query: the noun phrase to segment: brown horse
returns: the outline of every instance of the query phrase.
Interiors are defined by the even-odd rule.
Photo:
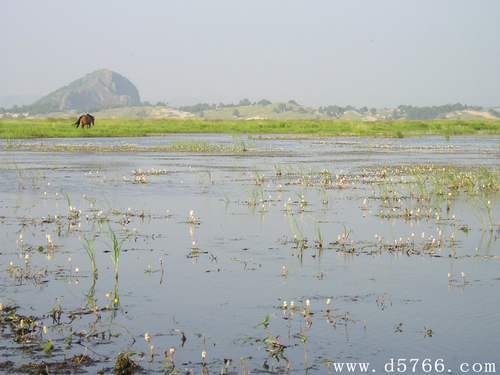
[[[94,117],[89,114],[85,114],[87,115],[81,115],[78,119],[74,124],[74,126],[75,124],[77,129],[81,124],[82,130],[86,125],[89,129],[91,125],[94,125]]]

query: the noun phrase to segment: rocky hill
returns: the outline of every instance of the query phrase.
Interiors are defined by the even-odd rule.
[[[140,96],[138,90],[135,85],[122,75],[107,69],[103,69],[98,71],[88,74],[66,86],[60,88],[45,96],[28,107],[31,113],[38,110],[41,113],[49,111],[67,111],[75,109],[82,109],[97,110],[107,108],[123,107],[137,105],[141,105]]]

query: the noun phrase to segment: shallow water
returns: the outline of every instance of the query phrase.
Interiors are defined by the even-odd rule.
[[[205,370],[219,374],[226,359],[233,360],[227,371],[243,374],[242,357],[251,373],[283,371],[297,373],[307,372],[323,374],[328,372],[328,363],[370,363],[369,371],[384,372],[392,358],[396,371],[399,358],[410,368],[418,361],[415,373],[423,373],[422,363],[437,365],[433,372],[450,369],[454,374],[466,369],[489,369],[485,363],[499,365],[498,348],[500,329],[496,316],[500,307],[499,192],[486,190],[475,196],[453,191],[448,205],[446,196],[410,194],[396,166],[474,167],[483,166],[499,171],[499,138],[452,137],[448,142],[442,137],[394,140],[345,138],[299,139],[243,139],[249,151],[236,153],[157,152],[42,152],[0,151],[0,230],[3,239],[0,261],[4,274],[0,286],[2,307],[16,305],[18,315],[35,316],[39,323],[32,343],[13,343],[11,327],[3,324],[0,351],[5,360],[20,364],[61,361],[84,353],[96,362],[81,368],[90,373],[113,367],[119,352],[136,351],[132,359],[155,374],[173,371],[163,353],[175,347],[175,370],[202,372],[202,351],[207,352]],[[226,135],[178,135],[170,137],[128,139],[83,139],[10,142],[22,144],[133,144],[140,148],[184,140],[232,145],[236,139]],[[120,254],[118,282],[110,255],[110,231],[124,240]],[[80,237],[94,238],[98,279],[94,279],[91,264]],[[54,346],[50,354],[40,350],[23,350],[23,345],[33,348],[48,341],[40,326],[45,325]],[[389,176],[382,183],[369,181],[385,167]],[[15,276],[43,269],[42,277],[20,278]],[[149,332],[155,355],[153,363],[144,333]],[[61,321],[53,321],[50,313],[61,306]],[[282,309],[284,301],[294,301],[296,309]],[[94,301],[98,313],[87,313]],[[322,248],[317,244],[319,232],[324,239]],[[271,341],[278,337],[282,352]],[[258,324],[269,315],[267,327]]]

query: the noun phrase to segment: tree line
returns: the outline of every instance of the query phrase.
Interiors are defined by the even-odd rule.
[[[407,120],[423,120],[441,118],[445,118],[444,114],[456,111],[471,110],[482,111],[484,107],[480,106],[468,106],[467,104],[463,105],[460,102],[455,104],[448,104],[440,106],[436,106],[416,107],[409,105],[401,105],[397,107],[399,111],[398,116],[400,117],[404,115]]]
[[[41,114],[45,114],[55,112],[60,112],[59,105],[54,103],[48,102],[41,103],[36,103],[28,105],[19,106],[15,105],[8,109],[0,108],[0,114],[18,114],[17,118],[23,118],[26,113],[28,117],[29,116],[33,116]],[[101,110],[117,108],[124,107],[120,105],[115,103],[104,103],[97,106],[87,106],[79,108],[78,107],[78,111],[87,113],[101,111]]]
[[[409,105],[400,105],[389,115],[384,117],[387,120],[395,120],[400,119],[415,120],[444,119],[448,113],[455,111],[471,110],[478,111],[483,111],[483,106],[469,106],[466,104],[457,103],[438,106],[428,106],[420,107]],[[280,113],[297,111],[300,113],[306,113],[309,111],[312,113],[322,114],[332,118],[340,118],[348,111],[354,111],[366,116],[376,116],[379,111],[375,108],[369,108],[366,106],[358,108],[348,105],[344,107],[336,105],[321,106],[317,109],[311,109],[307,110],[301,106],[294,100],[290,100],[286,103],[278,103],[273,109],[273,113]],[[181,106],[177,108],[181,111],[197,114],[202,118],[204,111],[228,108],[235,108],[232,114],[238,118],[240,114],[237,108],[249,106],[268,106],[274,104],[267,99],[263,99],[257,102],[251,102],[248,98],[244,98],[237,103],[221,103],[217,104],[200,103],[193,105]],[[18,118],[22,118],[26,114],[30,116],[60,111],[58,105],[50,102],[19,106],[15,105],[9,109],[0,108],[0,114],[17,114]],[[102,105],[82,108],[77,109],[83,112],[96,112],[101,110],[121,107],[120,105],[112,103],[103,103]],[[488,112],[495,117],[500,117],[498,111],[489,108]],[[163,102],[157,102],[155,106],[168,106]],[[141,104],[147,107],[151,105],[147,100]],[[300,108],[293,107],[293,105],[298,106]]]

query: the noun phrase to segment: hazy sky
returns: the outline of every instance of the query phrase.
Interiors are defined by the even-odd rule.
[[[253,102],[264,98],[274,101],[296,100],[300,104],[317,107],[331,104],[376,107],[394,107],[400,104],[423,106],[455,103],[500,107],[500,0],[246,0],[143,0],[139,1],[85,0],[0,0],[0,95],[44,95],[89,73],[104,68],[120,73],[136,85],[143,100],[179,103],[175,98],[193,98],[184,102],[235,103],[246,97]]]

